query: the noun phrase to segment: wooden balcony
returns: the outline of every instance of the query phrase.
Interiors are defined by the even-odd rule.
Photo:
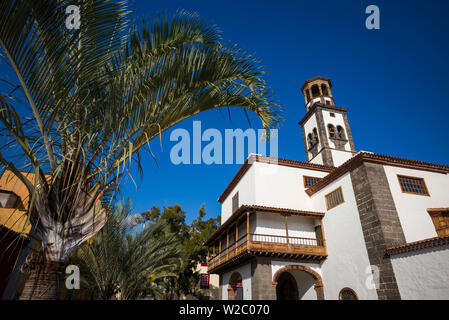
[[[214,273],[225,267],[232,265],[230,264],[238,263],[247,258],[253,256],[268,256],[301,260],[321,261],[327,257],[327,251],[325,241],[320,239],[292,237],[269,235],[255,234],[243,235],[236,243],[234,243],[215,256],[209,259],[208,268],[209,273]]]

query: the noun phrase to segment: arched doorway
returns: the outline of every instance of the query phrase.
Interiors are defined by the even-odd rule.
[[[228,289],[228,300],[243,300],[243,287],[242,278],[240,274],[241,273],[235,272],[231,275],[229,282]]]
[[[294,277],[288,272],[283,272],[279,277],[278,282],[277,280],[278,286],[277,284],[276,290],[277,300],[298,300],[298,290],[296,281]]]
[[[321,276],[315,271],[308,267],[300,265],[289,265],[280,269],[274,274],[273,279],[272,285],[276,288],[276,292],[279,292],[278,299],[280,299],[280,292],[281,288],[280,286],[282,277],[289,277],[282,274],[290,274],[292,277],[295,284],[297,284],[295,278],[289,273],[292,272],[303,271],[309,275],[312,281],[311,285],[312,285],[315,290],[316,294],[316,300],[324,300],[324,288]],[[299,298],[298,287],[296,287],[297,300]],[[286,290],[288,289],[283,289]]]

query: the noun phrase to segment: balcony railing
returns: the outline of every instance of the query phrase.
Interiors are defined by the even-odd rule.
[[[324,240],[320,239],[296,237],[290,237],[273,235],[253,234],[246,235],[245,235],[213,257],[209,259],[209,270],[211,271],[224,264],[241,255],[241,253],[250,251],[277,254],[285,254],[297,256],[303,259],[321,259],[327,257],[327,252]]]

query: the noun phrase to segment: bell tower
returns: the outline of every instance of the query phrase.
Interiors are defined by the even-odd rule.
[[[336,107],[332,92],[332,84],[329,78],[321,77],[316,77],[306,81],[301,89],[305,99],[306,116],[299,122],[302,128],[307,161],[313,163],[331,166],[339,166],[351,158],[356,152],[352,136],[347,117],[347,108]]]

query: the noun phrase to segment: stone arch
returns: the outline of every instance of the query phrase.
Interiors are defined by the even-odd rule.
[[[329,96],[329,91],[327,85],[323,83],[321,86],[321,90],[323,95],[328,96]]]
[[[320,96],[321,95],[320,88],[318,84],[314,84],[311,88],[312,98],[316,98]]]
[[[282,272],[277,280],[276,292],[276,296],[278,300],[298,300],[298,289],[296,280],[290,272]]]
[[[337,134],[340,139],[346,139],[346,136],[344,130],[342,126],[337,126]]]
[[[315,279],[315,283],[314,288],[317,294],[317,300],[324,300],[324,287],[321,275],[320,275],[315,271],[311,268],[300,265],[289,265],[280,269],[274,274],[272,283],[273,287],[277,288],[278,284],[278,280],[281,274],[286,271],[293,270],[303,271],[309,274]]]
[[[238,272],[234,272],[231,276],[229,281],[228,288],[228,300],[243,300],[243,284],[242,286],[243,280],[241,274]]]

